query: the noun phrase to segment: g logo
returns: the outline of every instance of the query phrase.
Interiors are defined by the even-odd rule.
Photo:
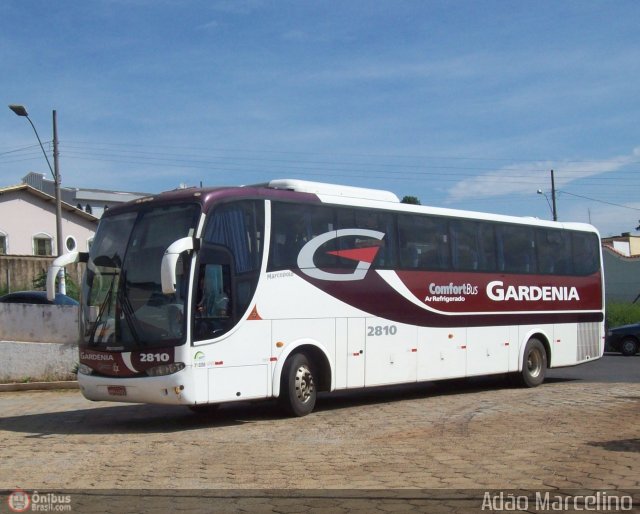
[[[343,250],[331,251],[327,253],[348,259],[358,261],[356,268],[353,273],[339,274],[327,272],[315,267],[314,256],[319,247],[331,240],[347,236],[362,236],[379,240],[383,239],[385,234],[379,231],[364,229],[339,229],[341,230],[327,232],[312,239],[303,246],[298,255],[297,264],[301,271],[308,276],[316,279],[330,281],[349,281],[362,280],[365,276],[379,250],[379,246],[373,246]]]

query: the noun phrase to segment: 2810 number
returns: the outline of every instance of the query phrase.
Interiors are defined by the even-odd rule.
[[[158,354],[150,353],[141,353],[140,356],[140,362],[147,362],[151,363],[156,362],[169,362],[170,358],[169,354],[165,353],[156,353]]]
[[[392,336],[396,335],[397,331],[397,327],[394,325],[379,325],[375,326],[369,326],[367,336],[371,337],[380,336],[386,336],[390,335]]]

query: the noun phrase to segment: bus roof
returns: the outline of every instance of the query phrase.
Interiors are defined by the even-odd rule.
[[[405,204],[401,203],[396,195],[389,191],[293,179],[276,179],[265,183],[237,186],[178,189],[138,199],[108,210],[104,215],[114,214],[123,210],[127,210],[136,204],[143,204],[149,202],[174,202],[195,201],[202,204],[205,212],[215,203],[233,198],[261,198],[274,200],[315,202],[364,208],[376,208],[404,212],[408,212],[513,223],[597,232],[594,226],[584,223],[555,222],[526,216],[517,216],[439,207]]]
[[[294,179],[275,179],[266,184],[259,185],[277,189],[281,189],[299,192],[312,193],[312,194],[371,200],[399,203],[399,198],[392,192],[382,190],[356,187]]]

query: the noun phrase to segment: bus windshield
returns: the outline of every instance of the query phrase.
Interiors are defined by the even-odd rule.
[[[90,251],[83,288],[82,320],[84,345],[119,351],[152,347],[163,347],[181,344],[185,339],[184,313],[186,308],[188,267],[187,258],[178,262],[178,287],[174,295],[163,295],[161,284],[161,261],[166,248],[175,240],[194,234],[199,213],[199,206],[192,204],[155,207],[149,206],[140,210],[104,217],[101,221]]]

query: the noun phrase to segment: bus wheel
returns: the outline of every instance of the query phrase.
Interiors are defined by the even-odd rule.
[[[312,368],[306,355],[302,353],[296,353],[287,360],[284,367],[281,380],[280,403],[287,413],[294,416],[305,416],[313,411],[316,401],[316,388],[313,375]]]
[[[522,370],[520,376],[520,380],[521,384],[527,387],[535,387],[539,385],[544,381],[547,365],[547,355],[543,343],[537,339],[533,338],[528,341],[524,352]]]

